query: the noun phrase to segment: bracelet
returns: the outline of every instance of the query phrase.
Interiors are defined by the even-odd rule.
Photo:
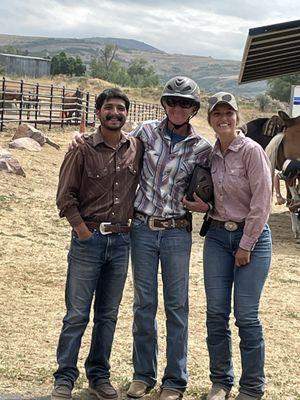
[[[209,206],[209,209],[206,211],[208,212],[212,210],[213,209],[213,205],[209,202],[205,203]]]

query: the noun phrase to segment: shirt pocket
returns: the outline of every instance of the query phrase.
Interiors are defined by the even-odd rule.
[[[87,174],[88,178],[93,179],[100,180],[107,176],[109,172],[107,167],[102,168],[104,169],[96,168],[98,169],[91,168],[90,169],[88,165],[87,170]]]
[[[245,170],[243,166],[233,166],[229,168],[228,169],[225,174],[225,186],[228,186],[233,191],[238,190],[236,191],[242,190],[242,191],[247,189],[248,185],[248,181]]]
[[[94,193],[97,193],[97,195],[101,195],[106,192],[110,190],[113,184],[114,179],[112,176],[112,172],[106,167],[101,168],[101,166],[100,166],[95,163],[92,165],[88,164],[86,170],[88,182]]]
[[[243,166],[233,166],[235,167],[231,167],[227,170],[227,174],[232,176],[235,177],[242,178],[246,178],[245,170]]]

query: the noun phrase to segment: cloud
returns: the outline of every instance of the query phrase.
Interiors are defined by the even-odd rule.
[[[0,4],[0,24],[2,33],[25,35],[59,37],[93,37],[97,36],[112,37],[119,37],[140,40],[167,52],[211,56],[216,58],[241,59],[249,28],[297,19],[300,12],[298,0],[286,0],[283,5],[282,0],[245,0],[241,2],[237,0],[185,0],[184,5],[182,0],[140,0],[136,1],[122,0],[96,0],[26,0],[13,0]]]

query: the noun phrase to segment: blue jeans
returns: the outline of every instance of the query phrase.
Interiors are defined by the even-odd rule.
[[[110,366],[109,361],[119,307],[127,274],[130,238],[128,233],[103,235],[95,231],[92,237],[82,242],[73,235],[68,258],[68,268],[65,297],[67,312],[63,320],[63,325],[58,344],[57,353],[58,370],[54,374],[56,384],[64,384],[72,388],[79,374],[77,366],[78,355],[82,337],[88,324],[92,300],[95,292],[94,311],[94,321],[90,351],[85,363],[86,375],[92,385],[108,382],[110,375]]]
[[[271,241],[271,233],[267,224],[251,253],[250,263],[245,266],[235,267],[234,253],[237,249],[243,233],[242,228],[234,232],[229,232],[222,228],[210,228],[205,238],[204,251],[204,278],[207,303],[207,342],[210,359],[210,378],[212,382],[220,385],[229,390],[233,384],[234,378],[232,361],[231,332],[229,328],[229,318],[231,310],[231,296],[233,292],[235,323],[239,330],[242,367],[242,374],[240,380],[240,391],[251,396],[258,397],[263,396],[265,379],[264,372],[264,342],[261,324],[258,317],[260,296],[270,267],[272,246]]]
[[[166,315],[167,345],[166,355],[167,363],[162,381],[162,387],[176,389],[182,392],[185,390],[187,382],[187,370],[186,366],[187,358],[188,314],[188,290],[189,264],[191,245],[191,234],[185,229],[172,229],[157,231],[153,231],[144,223],[134,218],[131,227],[132,258],[134,289],[133,353],[134,379],[145,382],[148,386],[152,387],[156,384],[157,372],[157,329],[156,316],[158,300],[158,266],[160,260],[163,286],[164,307]]]

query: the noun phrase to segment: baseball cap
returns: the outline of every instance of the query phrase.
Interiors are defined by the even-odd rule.
[[[225,92],[218,92],[208,99],[208,113],[212,112],[216,106],[217,105],[221,103],[226,104],[227,104],[232,107],[235,111],[238,111],[238,106],[235,98],[231,93]]]

